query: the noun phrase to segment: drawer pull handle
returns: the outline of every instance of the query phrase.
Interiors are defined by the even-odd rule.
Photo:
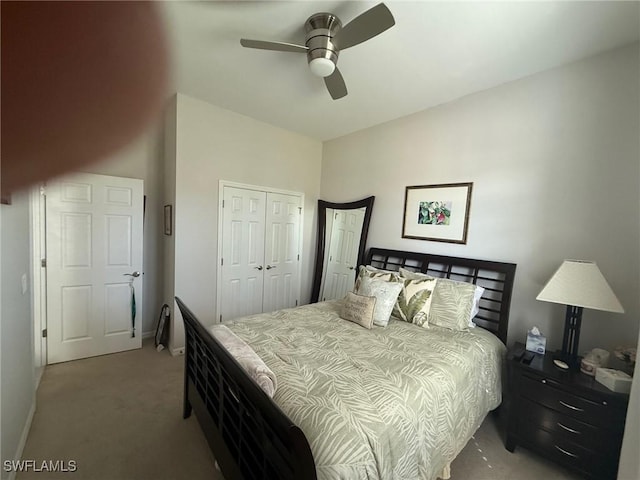
[[[556,449],[565,454],[574,458],[579,458],[579,456],[568,451],[567,451],[560,447],[556,445],[554,445]]]
[[[568,404],[562,401],[559,401],[559,403],[567,408],[571,409],[575,411],[583,412],[584,410],[584,409]]]
[[[557,422],[557,425],[563,429],[571,433],[577,434],[581,434],[581,432],[568,427],[559,422]]]

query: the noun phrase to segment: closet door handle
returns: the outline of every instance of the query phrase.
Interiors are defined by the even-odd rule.
[[[274,269],[277,267],[275,266],[267,265],[266,268],[267,270]]]
[[[261,264],[260,266],[254,267],[256,269],[260,271],[263,270],[263,266]]]

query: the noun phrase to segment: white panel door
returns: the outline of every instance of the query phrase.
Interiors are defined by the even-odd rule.
[[[299,196],[267,192],[265,253],[263,311],[268,312],[296,306],[298,297],[300,225],[301,221],[301,200]]]
[[[323,290],[320,296],[321,300],[339,299],[345,296],[347,292],[353,289],[355,278],[360,237],[364,221],[365,209],[339,210],[335,211],[332,226],[329,256]]]
[[[222,252],[221,299],[220,314],[223,319],[231,319],[250,314],[262,312],[265,223],[265,212],[266,192],[256,191],[224,186],[223,201]]]
[[[131,273],[142,271],[143,249],[143,180],[90,174],[77,174],[48,183],[46,189],[47,313],[47,347],[48,364],[133,349],[141,347],[141,325],[143,281],[142,275],[135,277]]]

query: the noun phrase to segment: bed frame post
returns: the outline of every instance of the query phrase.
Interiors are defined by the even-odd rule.
[[[226,480],[313,480],[317,478],[314,460],[309,444],[304,434],[264,392],[249,376],[236,360],[198,320],[180,299],[175,297],[185,325],[185,375],[183,417],[187,418],[193,409],[219,467]]]
[[[185,346],[184,371],[183,399],[183,419],[186,419],[190,417],[192,412],[192,406],[189,400],[188,390],[188,373],[190,366],[189,362],[191,357],[190,352],[190,347],[188,341]]]

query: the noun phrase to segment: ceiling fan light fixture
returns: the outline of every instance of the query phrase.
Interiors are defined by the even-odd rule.
[[[334,73],[335,67],[335,63],[327,58],[315,58],[309,61],[309,65],[311,72],[315,75],[319,77],[325,77],[329,76]]]

